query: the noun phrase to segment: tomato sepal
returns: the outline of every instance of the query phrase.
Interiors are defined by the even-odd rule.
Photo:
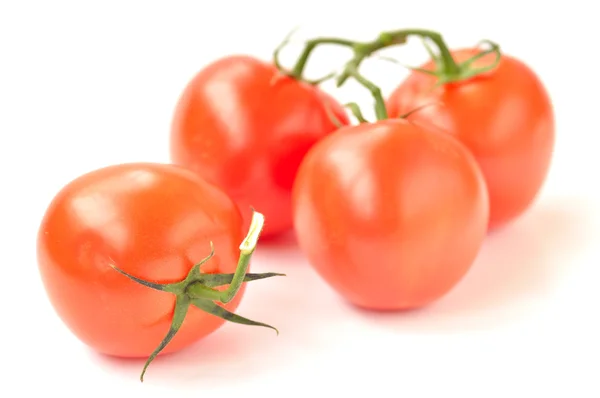
[[[277,273],[247,273],[251,257],[255,250],[264,225],[264,217],[261,213],[254,211],[249,231],[245,238],[240,245],[240,255],[236,269],[233,274],[203,274],[200,267],[215,255],[214,244],[210,242],[211,252],[203,259],[192,267],[185,278],[178,282],[164,284],[147,281],[132,275],[119,268],[114,264],[109,264],[113,269],[133,281],[144,286],[155,290],[172,293],[176,298],[171,324],[167,334],[147,359],[140,375],[140,381],[144,382],[144,376],[149,365],[156,357],[169,343],[180,329],[191,305],[210,314],[231,322],[246,325],[267,327],[279,334],[278,329],[265,323],[253,321],[226,310],[216,303],[226,304],[235,298],[243,283],[278,276],[285,276],[285,274]],[[213,288],[226,285],[230,285],[224,290],[218,290]]]
[[[445,84],[456,83],[470,79],[488,72],[496,68],[500,62],[502,53],[499,44],[489,40],[481,40],[476,47],[480,47],[483,43],[489,45],[489,49],[481,51],[462,62],[456,63],[450,51],[442,37],[429,37],[435,44],[438,48],[438,54],[427,41],[428,37],[422,36],[421,41],[434,65],[433,70],[404,64],[393,58],[380,56],[379,59],[395,63],[414,72],[421,73],[436,77],[437,81],[433,88],[436,88]],[[494,61],[487,65],[479,67],[473,67],[473,63],[490,54],[495,54]]]
[[[196,298],[198,299],[191,299],[191,303],[196,307],[206,312],[230,322],[246,325],[253,326],[260,326],[272,329],[279,335],[278,329],[268,324],[251,320],[231,312],[212,301],[205,299]]]
[[[234,274],[201,274],[200,280],[198,281],[207,287],[217,287],[231,284]],[[264,279],[276,276],[285,276],[285,274],[279,273],[267,272],[269,273],[247,273],[244,277],[243,282],[248,282],[257,280]]]
[[[501,52],[498,44],[489,40],[483,40],[478,43],[477,48],[483,44],[488,44],[490,48],[486,50],[481,51],[464,61],[459,63],[455,62],[447,47],[446,48],[447,51],[440,51],[443,56],[436,56],[431,48],[426,43],[424,39],[423,41],[436,67],[436,71],[429,71],[432,75],[436,76],[438,80],[435,86],[436,88],[445,84],[454,83],[467,80],[495,69],[501,60]],[[490,54],[496,55],[494,61],[487,65],[479,67],[473,67],[473,62]],[[439,49],[446,44],[443,41],[437,44]],[[418,72],[424,72],[419,68],[408,68]],[[449,67],[451,62],[456,67]]]

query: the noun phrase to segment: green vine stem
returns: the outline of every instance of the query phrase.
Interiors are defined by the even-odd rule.
[[[274,54],[274,62],[281,72],[298,80],[307,81],[303,77],[304,70],[311,55],[318,46],[326,44],[336,45],[350,48],[353,52],[353,56],[345,65],[341,73],[337,75],[336,82],[337,87],[341,87],[350,77],[369,90],[375,101],[375,113],[378,120],[382,120],[388,117],[384,100],[379,87],[359,72],[360,66],[365,59],[386,48],[405,44],[410,36],[415,36],[421,38],[436,67],[431,71],[418,68],[409,69],[437,76],[439,85],[465,80],[486,72],[496,67],[500,61],[501,55],[499,45],[486,39],[479,44],[488,44],[490,48],[479,52],[470,58],[460,63],[455,61],[448,46],[440,33],[424,29],[403,29],[380,33],[375,40],[368,42],[360,42],[340,38],[324,37],[312,39],[306,42],[305,47],[291,71],[287,71],[281,67],[278,59],[279,51],[289,42],[289,37],[277,48]],[[489,65],[478,67],[473,66],[475,61],[492,52],[496,55],[494,62]],[[437,55],[428,42],[429,40],[437,49]],[[323,80],[319,79],[315,84]]]
[[[335,77],[336,73],[330,73],[318,79],[312,80],[306,79],[303,75],[305,67],[310,56],[317,46],[325,44],[329,44],[348,47],[352,48],[355,42],[341,38],[327,38],[323,37],[315,40],[308,41],[293,70],[290,71],[283,67],[279,59],[280,58],[280,54],[284,47],[288,45],[295,30],[294,28],[275,49],[272,56],[275,67],[279,70],[281,74],[292,77],[297,80],[305,82],[312,85],[317,85],[331,78]]]
[[[279,334],[276,328],[267,324],[250,320],[228,311],[217,303],[225,304],[231,301],[240,290],[242,283],[277,276],[284,276],[284,274],[274,273],[263,273],[257,274],[247,273],[250,260],[256,248],[258,240],[264,226],[264,215],[255,211],[251,223],[248,234],[240,245],[240,255],[236,269],[233,274],[203,274],[200,269],[202,265],[210,260],[215,255],[214,244],[210,242],[211,251],[209,255],[193,266],[185,278],[178,282],[163,284],[144,280],[129,274],[111,263],[111,267],[123,275],[135,282],[152,289],[170,293],[175,295],[175,305],[171,325],[167,334],[148,358],[141,372],[140,379],[143,383],[144,376],[149,365],[156,357],[169,343],[182,326],[190,305],[194,306],[208,313],[234,323],[271,328]],[[218,290],[214,288],[229,285],[225,290]]]

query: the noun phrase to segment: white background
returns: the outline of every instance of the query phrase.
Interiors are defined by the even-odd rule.
[[[1,281],[0,376],[3,397],[23,397],[30,394],[95,397],[116,396],[146,397],[255,396],[269,397],[328,396],[441,397],[541,397],[553,392],[562,397],[599,397],[600,352],[598,319],[600,301],[599,192],[598,120],[600,87],[597,46],[591,43],[600,34],[592,1],[547,2],[515,1],[286,1],[51,1],[2,1],[0,7],[0,222]],[[322,34],[370,39],[383,29],[422,27],[442,31],[452,47],[467,46],[487,37],[500,43],[505,52],[523,59],[539,73],[554,100],[557,122],[556,151],[549,179],[534,207],[516,223],[489,238],[471,272],[449,295],[425,310],[403,314],[376,315],[348,306],[313,273],[290,239],[277,247],[261,247],[255,256],[254,271],[281,271],[289,276],[250,284],[238,313],[276,325],[282,331],[279,337],[267,329],[228,325],[186,351],[156,360],[150,367],[143,385],[137,379],[143,362],[101,358],[80,343],[59,320],[47,300],[40,281],[35,258],[35,239],[39,222],[51,198],[65,184],[82,173],[114,163],[133,161],[168,161],[167,136],[173,107],[183,86],[204,65],[218,57],[234,53],[247,53],[266,59],[285,34],[298,24],[297,41]],[[378,63],[368,67],[386,93],[406,74],[399,66]],[[321,51],[309,68],[315,76],[337,65],[346,52]],[[366,107],[371,104],[369,96],[350,85],[336,93],[340,100],[357,99]],[[425,54],[417,43],[395,53],[408,62],[420,62]],[[290,63],[300,47],[295,45],[284,53]]]

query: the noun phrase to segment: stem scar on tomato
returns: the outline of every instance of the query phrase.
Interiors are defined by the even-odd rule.
[[[264,217],[261,213],[254,211],[248,234],[239,246],[240,252],[239,260],[234,274],[203,274],[200,269],[202,265],[209,261],[215,254],[213,242],[210,242],[211,253],[192,267],[187,275],[182,281],[164,284],[147,281],[134,276],[120,269],[114,264],[109,264],[113,269],[135,282],[152,289],[174,294],[176,298],[171,324],[168,333],[148,358],[140,375],[140,381],[143,381],[147,368],[156,357],[169,343],[181,327],[191,304],[201,310],[230,322],[246,325],[267,327],[273,329],[278,334],[280,333],[276,328],[267,324],[250,320],[231,312],[220,306],[217,302],[224,304],[229,303],[236,295],[243,283],[275,276],[285,276],[285,274],[275,273],[246,273],[249,266],[250,259],[254,252],[264,224]],[[214,288],[226,285],[230,285],[224,290],[218,290]]]

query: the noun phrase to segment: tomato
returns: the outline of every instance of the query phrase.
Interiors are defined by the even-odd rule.
[[[201,179],[192,172],[176,166],[159,164],[133,163],[111,166],[87,173],[67,184],[52,200],[40,224],[37,247],[39,269],[50,300],[61,319],[81,341],[101,353],[124,357],[149,356],[169,331],[176,296],[143,286],[114,271],[112,264],[129,274],[157,283],[176,282],[185,278],[192,266],[209,255],[213,241],[215,255],[200,268],[203,273],[230,273],[235,271],[244,232],[241,215],[232,200],[218,188]],[[225,322],[221,319],[191,306],[181,329],[162,352],[174,352],[188,346],[217,329]],[[237,296],[223,307],[231,312],[237,307],[243,294],[241,289]]]
[[[425,128],[441,129],[459,139],[473,153],[485,176],[490,198],[490,229],[502,226],[519,216],[532,204],[539,192],[548,173],[554,146],[555,127],[553,109],[548,93],[539,78],[526,64],[515,58],[504,54],[496,68],[477,77],[433,87],[437,81],[435,76],[415,71],[392,92],[387,102],[389,117],[396,117],[425,104],[431,104],[407,118]],[[475,55],[480,50],[470,49],[462,49],[451,52],[456,62],[461,62]],[[494,55],[490,54],[475,62],[474,67],[492,64]],[[427,70],[433,70],[433,61],[421,66]]]
[[[474,158],[465,147],[450,135],[424,130],[402,119],[391,119],[341,129],[315,145],[307,154],[299,169],[293,192],[293,213],[298,244],[318,273],[346,300],[358,306],[378,310],[398,310],[422,307],[443,296],[466,274],[479,251],[486,233],[489,205],[483,176]]]
[[[264,213],[266,221],[262,236],[268,238],[290,230],[292,226],[291,203],[291,190],[298,166],[306,152],[314,143],[337,129],[336,118],[342,123],[349,123],[344,109],[331,97],[315,86],[281,74],[274,65],[248,56],[231,56],[213,62],[194,76],[184,89],[174,111],[170,140],[171,161],[192,170],[210,182],[220,187],[237,203],[247,226],[252,208]]]

